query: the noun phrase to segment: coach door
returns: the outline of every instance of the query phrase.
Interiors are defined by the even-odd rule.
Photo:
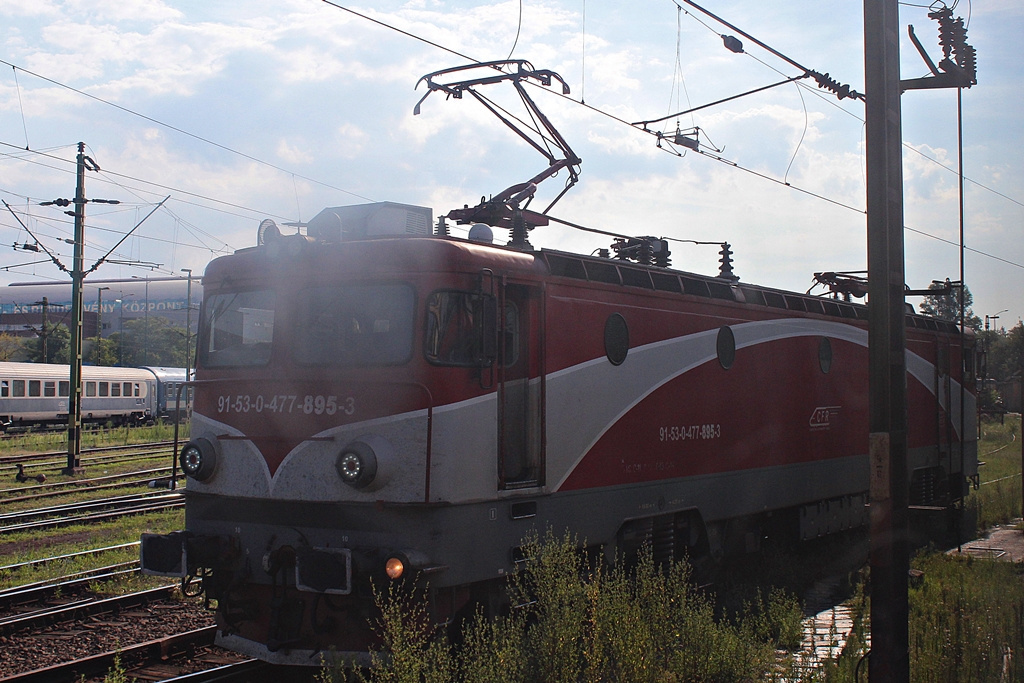
[[[504,284],[499,301],[499,329],[496,370],[496,385],[498,404],[499,488],[506,489],[526,488],[543,485],[542,431],[543,397],[543,364],[541,300],[539,288],[521,285]]]

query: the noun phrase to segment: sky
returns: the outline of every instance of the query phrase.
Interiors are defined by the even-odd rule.
[[[321,0],[166,0],[0,0],[0,197],[10,205],[0,216],[0,282],[69,279],[44,254],[10,247],[35,242],[18,219],[68,267],[71,263],[72,219],[43,201],[74,196],[77,142],[100,170],[86,172],[86,196],[122,202],[87,206],[85,266],[114,250],[89,278],[98,279],[200,274],[212,258],[255,244],[258,223],[269,216],[280,224],[307,221],[323,208],[383,200],[429,206],[435,217],[530,178],[548,167],[545,159],[472,98],[450,99],[434,92],[414,116],[424,74],[476,61],[520,59],[560,74],[572,91],[530,86],[529,94],[582,161],[578,183],[550,210],[554,217],[607,232],[671,238],[673,268],[711,275],[718,271],[718,248],[684,241],[730,242],[736,274],[745,282],[798,291],[811,289],[815,272],[866,270],[866,237],[863,102],[836,98],[805,79],[718,104],[649,127],[667,133],[699,127],[703,153],[672,154],[632,122],[656,119],[799,76],[803,70],[741,36],[744,53],[727,51],[720,35],[735,33],[679,0],[629,2],[420,0],[331,5]],[[954,5],[978,54],[978,84],[962,92],[966,276],[976,316],[999,315],[995,327],[1010,327],[1024,316],[1024,62],[1015,48],[1024,26],[1024,4],[1016,0],[980,0]],[[910,90],[902,96],[906,281],[911,289],[960,276],[956,90]],[[855,2],[704,0],[701,5],[796,63],[864,92],[863,6]],[[935,62],[942,58],[937,26],[921,5],[900,5],[902,78],[918,78],[929,71],[906,35],[910,24]],[[610,245],[607,237],[555,225],[534,229],[529,240],[536,246],[587,253]],[[508,82],[478,88],[518,117],[526,114]],[[542,209],[563,189],[564,172],[540,185],[533,208]]]

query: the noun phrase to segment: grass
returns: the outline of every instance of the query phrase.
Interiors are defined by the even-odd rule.
[[[138,541],[143,532],[163,533],[184,528],[184,512],[179,509],[132,516],[104,523],[83,523],[54,530],[4,534],[0,538],[0,565],[9,565],[87,550]],[[71,558],[38,566],[0,572],[0,587],[5,588],[56,578],[108,565],[138,560],[138,548],[131,547],[97,555]],[[98,477],[123,475],[136,479],[131,473],[139,470],[171,466],[170,454],[128,458],[117,461],[93,462],[84,459],[85,473],[71,477],[60,475],[56,465],[29,465],[29,474],[45,473],[50,483]],[[173,425],[159,424],[151,427],[123,428],[84,433],[83,448],[166,441],[173,439]],[[0,500],[5,510],[10,512],[36,507],[86,502],[94,499],[147,491],[143,486],[113,488],[96,491],[77,491],[70,485],[66,494],[45,499],[14,502]],[[66,432],[39,432],[0,442],[0,452],[6,455],[28,452],[52,451],[66,448]],[[166,584],[165,578],[132,576],[92,587],[95,593],[118,594]],[[24,486],[9,476],[0,481],[0,490]],[[178,434],[187,440],[188,429],[185,424]]]
[[[174,440],[174,423],[159,422],[153,426],[131,427],[121,427],[106,429],[85,429],[82,433],[82,448],[93,448]],[[7,455],[22,453],[32,453],[67,450],[67,430],[62,430],[29,432],[0,442],[0,454]],[[179,436],[187,439],[189,427],[188,422],[179,426]]]
[[[1012,563],[973,558],[932,554],[917,558],[913,565],[924,572],[924,580],[920,586],[910,588],[910,610],[911,667],[914,681],[944,682],[1021,681],[1024,675],[1021,647],[1024,642],[1024,567]]]
[[[0,564],[8,565],[72,553],[93,548],[99,548],[138,541],[143,532],[164,533],[183,528],[184,512],[180,509],[127,517],[104,523],[75,525],[41,535],[37,531],[0,536]],[[68,574],[126,561],[138,559],[138,547],[41,565],[0,572],[0,589],[61,577]],[[102,592],[115,594],[165,584],[167,580],[157,577],[146,577],[142,579],[135,578],[102,585]]]
[[[982,531],[996,525],[1005,524],[1021,516],[1021,416],[1009,416],[1004,424],[986,421],[982,423],[982,436],[978,443],[978,457],[980,462],[979,471],[981,486],[968,498],[968,505],[977,515],[978,530]]]
[[[911,683],[962,683],[1024,680],[1024,661],[1021,657],[1021,645],[1024,641],[1024,565],[927,551],[914,558],[912,565],[923,572],[923,581],[910,587],[908,597],[910,613],[909,626]],[[867,664],[860,661],[865,653],[864,634],[868,629],[869,600],[862,587],[856,600],[859,611],[858,622],[843,656],[825,665],[808,680],[824,683],[853,683],[867,678]],[[860,663],[860,678],[854,675]]]

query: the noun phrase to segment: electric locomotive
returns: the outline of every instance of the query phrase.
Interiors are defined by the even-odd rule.
[[[868,401],[867,308],[840,295],[812,296],[746,284],[731,273],[728,252],[716,277],[669,269],[667,243],[650,238],[616,241],[614,253],[588,256],[530,248],[517,210],[511,244],[495,245],[488,225],[473,226],[469,239],[451,237],[429,209],[386,203],[326,209],[310,222],[306,235],[283,236],[265,221],[258,245],[212,261],[205,272],[191,436],[179,454],[187,479],[185,530],[143,538],[144,570],[198,581],[216,612],[221,645],[275,663],[319,665],[321,656],[360,659],[372,645],[373,591],[396,581],[423,583],[435,618],[444,622],[471,603],[498,595],[530,530],[570,531],[609,557],[628,557],[646,543],[658,560],[754,551],[768,530],[808,539],[865,524],[868,499]],[[931,508],[959,506],[977,469],[972,337],[951,324],[907,312],[910,503]]]

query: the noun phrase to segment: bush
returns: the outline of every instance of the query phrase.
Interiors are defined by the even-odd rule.
[[[937,555],[929,555],[917,559],[914,564],[925,573],[921,586],[910,589],[910,635],[912,680],[940,683],[944,681],[1024,681],[1024,662],[1021,657],[1021,645],[1024,641],[1024,569],[1012,563]]]
[[[793,646],[799,643],[799,606],[779,590],[749,606],[746,618],[737,624],[716,617],[712,599],[692,585],[689,564],[681,562],[658,568],[648,552],[643,552],[632,571],[589,562],[573,537],[557,538],[549,531],[543,541],[533,537],[524,544],[524,567],[509,580],[510,614],[490,619],[479,610],[465,627],[458,645],[450,647],[442,631],[429,628],[424,600],[392,591],[377,594],[383,650],[372,654],[373,669],[357,678],[377,682],[461,681],[514,683],[532,681],[563,683],[614,681],[623,683],[710,682],[765,680],[779,674],[775,645]]]

